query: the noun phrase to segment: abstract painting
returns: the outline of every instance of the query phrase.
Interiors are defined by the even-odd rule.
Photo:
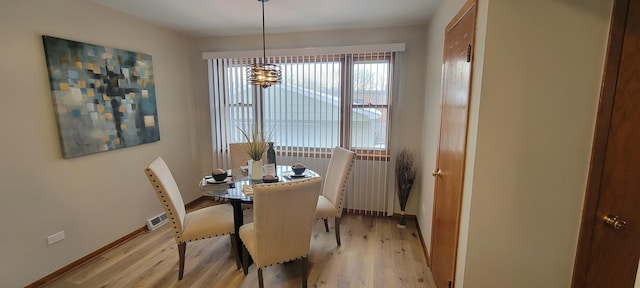
[[[51,89],[61,145],[63,158],[71,158],[89,154],[160,141],[152,59],[150,55],[118,49],[46,36],[42,35]]]

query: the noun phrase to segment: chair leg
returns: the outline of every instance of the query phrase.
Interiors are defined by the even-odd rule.
[[[232,250],[232,254],[234,257],[236,261],[237,270],[241,268],[240,258],[240,255],[238,255],[237,244],[237,238],[235,234],[230,234],[231,246]]]
[[[302,257],[304,258],[300,259],[302,266],[302,287],[305,288],[307,287],[308,277],[308,257]]]
[[[182,280],[183,278],[184,271],[185,257],[186,246],[186,242],[184,242],[179,244],[178,243],[179,261],[179,275],[178,280]]]
[[[326,232],[329,232],[328,220],[329,219],[325,218],[323,219]]]
[[[263,280],[263,273],[262,268],[258,268],[258,278],[259,288],[263,288],[264,287]]]
[[[243,258],[242,265],[244,274],[246,275],[248,274],[248,270],[249,254],[246,248],[247,247],[243,245],[242,254],[243,254]]]
[[[340,246],[341,246],[340,235],[340,218],[338,217],[334,217],[335,221],[335,229],[337,245]]]

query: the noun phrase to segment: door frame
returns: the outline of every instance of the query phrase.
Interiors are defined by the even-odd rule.
[[[470,13],[473,13],[473,31],[470,40],[470,48],[468,56],[468,60],[470,63],[469,80],[467,84],[469,85],[468,97],[464,138],[465,143],[462,158],[462,175],[459,194],[459,202],[457,203],[456,220],[453,228],[456,232],[454,243],[455,248],[452,263],[452,273],[449,287],[455,287],[455,276],[457,264],[457,258],[459,242],[460,226],[462,207],[462,201],[464,189],[464,178],[466,167],[466,159],[468,146],[469,116],[470,112],[472,91],[474,62],[475,62],[475,52],[474,54],[477,26],[478,0],[467,0],[452,18],[445,28],[444,32],[445,36],[444,38],[443,65],[447,55],[447,33],[451,30]],[[434,247],[437,224],[436,225],[438,211],[437,207],[438,187],[441,180],[437,179],[434,182],[434,194],[430,251],[431,258],[428,264],[433,269],[434,253]],[[440,126],[438,146],[436,162],[436,170],[440,169],[440,152],[441,146],[440,140],[442,137],[442,121]],[[443,66],[442,82],[441,85],[443,91],[441,91],[442,97],[441,101],[444,103],[445,75]],[[441,105],[441,112],[442,112],[444,105]]]
[[[599,102],[596,119],[588,177],[579,236],[572,281],[572,288],[584,287],[585,283],[591,240],[593,236],[595,222],[597,221],[597,210],[607,147],[614,100],[623,45],[630,0],[614,0],[606,55]]]

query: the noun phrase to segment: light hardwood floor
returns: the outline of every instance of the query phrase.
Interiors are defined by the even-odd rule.
[[[322,221],[317,221],[314,226],[309,255],[308,287],[435,287],[423,253],[415,223],[410,219],[406,229],[396,228],[397,218],[354,215],[343,215],[341,229],[342,246],[337,247],[332,224],[329,233],[325,232]],[[147,232],[111,250],[49,283],[46,287],[250,287],[257,287],[257,271],[254,265],[250,266],[248,275],[244,275],[241,269],[236,269],[235,261],[230,251],[229,235],[187,244],[184,279],[178,282],[178,258],[177,247],[168,224],[156,230]],[[301,273],[297,262],[287,264],[271,266],[263,270],[265,287],[300,287]],[[248,212],[244,221],[251,221]]]

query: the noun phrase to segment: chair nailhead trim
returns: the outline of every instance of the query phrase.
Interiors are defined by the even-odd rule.
[[[155,185],[154,187],[158,196],[160,197],[165,204],[166,211],[171,222],[172,222],[176,240],[177,244],[186,243],[211,238],[219,236],[228,235],[234,235],[235,233],[233,232],[213,235],[200,238],[193,239],[186,241],[184,241],[182,236],[178,230],[177,226],[177,219],[176,215],[169,205],[163,191],[161,190],[160,185]],[[158,183],[156,176],[152,173],[151,169],[147,168],[149,180],[153,183]]]
[[[264,266],[259,267],[262,268],[263,268],[275,265],[283,264],[284,263],[289,262],[300,259],[307,257],[309,256],[307,255],[303,256],[302,256],[287,260],[286,260],[279,262],[271,264]]]
[[[349,178],[352,170],[354,161],[355,160],[355,156],[354,154],[354,159],[353,157],[349,166],[349,169],[346,176],[341,188],[342,188],[341,191],[345,191],[347,187],[346,183],[348,178]],[[340,217],[337,215],[341,215],[342,211],[343,202],[345,193],[341,193],[341,196],[339,201],[339,205],[340,206],[336,207],[338,211],[336,214],[336,217]]]
[[[199,238],[193,239],[186,241],[181,241],[177,244],[183,243],[187,243],[202,240],[216,237],[226,235],[233,235],[236,233],[224,233],[222,234],[218,234],[206,237]]]

